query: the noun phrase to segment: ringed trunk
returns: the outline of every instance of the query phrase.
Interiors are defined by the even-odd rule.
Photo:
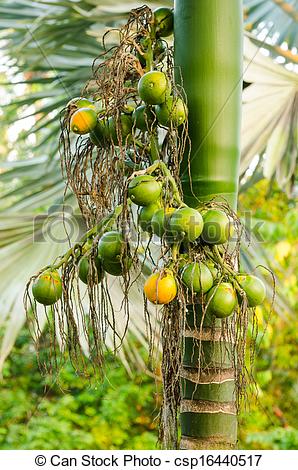
[[[177,81],[181,80],[187,96],[189,113],[189,133],[191,145],[185,155],[181,168],[181,179],[185,202],[192,207],[199,207],[201,202],[215,199],[228,201],[232,208],[236,210],[238,186],[240,151],[240,132],[242,77],[242,0],[175,0],[174,16],[175,62],[177,69]],[[235,381],[236,373],[232,356],[232,344],[223,340],[221,332],[221,320],[214,320],[206,316],[201,326],[202,313],[198,305],[189,305],[184,340],[184,355],[181,373],[182,398],[180,416],[182,435],[180,447],[184,449],[196,449],[233,448],[237,440],[237,422],[235,392]],[[210,331],[215,328],[215,334]]]

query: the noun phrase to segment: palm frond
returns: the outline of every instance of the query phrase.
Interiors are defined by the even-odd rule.
[[[244,11],[245,29],[251,32],[263,41],[266,37],[266,43],[273,45],[280,45],[284,42],[288,43],[288,48],[290,49],[297,46],[298,40],[298,4],[297,0],[244,0]]]
[[[57,159],[49,161],[47,157],[41,157],[38,159],[31,159],[23,161],[0,162],[0,183],[4,184],[1,197],[1,208],[0,213],[15,213],[24,211],[30,211],[56,204],[68,203],[69,194],[64,195],[65,184],[62,178],[60,164]]]
[[[245,64],[244,80],[252,84],[245,89],[243,95],[242,151],[241,168],[242,175],[249,167],[253,158],[265,152],[265,159],[263,164],[265,177],[270,178],[277,175],[277,181],[281,188],[286,189],[289,194],[291,192],[296,166],[298,150],[298,74],[276,63],[269,57],[264,56],[261,51],[246,37],[244,50]]]

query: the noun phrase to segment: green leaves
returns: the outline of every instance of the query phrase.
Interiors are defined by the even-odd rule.
[[[298,433],[297,429],[293,428],[285,427],[278,427],[270,431],[258,432],[250,434],[247,440],[248,445],[249,444],[253,446],[250,448],[267,449],[272,449],[293,450],[297,449],[298,443]]]
[[[94,449],[112,449],[116,447],[122,449],[154,449],[156,444],[155,426],[152,422],[156,414],[155,404],[156,385],[153,379],[136,373],[129,381],[125,370],[114,356],[106,356],[107,365],[106,378],[101,384],[87,382],[75,374],[69,362],[65,360],[64,367],[60,370],[59,377],[42,377],[35,361],[35,355],[30,345],[30,335],[24,329],[19,337],[15,348],[3,371],[4,378],[1,383],[0,422],[0,443],[1,449]],[[42,339],[45,349],[49,349],[46,332]],[[130,339],[137,351],[143,356],[143,351]]]

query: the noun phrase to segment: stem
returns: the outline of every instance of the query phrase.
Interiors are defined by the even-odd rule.
[[[160,160],[156,160],[153,164],[146,169],[134,172],[130,177],[129,180],[138,175],[151,174],[155,172],[155,171],[159,169],[164,177],[166,178],[167,182],[171,185],[173,193],[173,200],[181,207],[186,207],[186,205],[181,198],[179,190],[175,180],[170,171],[165,164],[165,163]]]
[[[153,44],[155,40],[155,35],[156,37],[155,31],[154,18],[152,18],[151,26],[150,30],[150,34],[148,44],[148,46],[145,57],[146,59],[146,72],[153,70],[154,60]]]
[[[163,175],[170,184],[172,188],[173,192],[173,198],[177,203],[180,206],[185,207],[186,205],[181,198],[179,190],[175,180],[170,171],[167,167],[164,162],[160,161],[156,163],[158,163],[158,167],[161,171]],[[153,166],[148,168],[148,169],[153,167],[155,165],[151,165]]]
[[[175,68],[177,72],[177,81],[182,76],[184,89],[188,100],[188,120],[191,145],[186,151],[181,167],[181,180],[185,202],[193,208],[212,200],[227,200],[234,210],[236,206],[239,172],[242,76],[242,19],[243,13],[241,0],[175,0],[174,21],[174,35]],[[198,304],[187,305],[186,323],[189,334],[184,338],[183,364],[181,371],[182,394],[180,420],[181,424],[181,449],[221,449],[234,448],[237,441],[237,418],[235,402],[235,378],[237,374],[233,358],[233,341],[226,341],[224,346],[213,338],[208,339],[208,332],[214,325]],[[223,263],[220,254],[215,248],[211,253],[218,258],[218,264]],[[225,328],[221,320],[215,320],[215,328]]]
[[[213,252],[215,256],[216,260],[221,267],[223,271],[225,271],[232,275],[233,277],[236,276],[237,273],[225,263],[220,254],[219,249],[217,245],[214,245],[213,248]]]
[[[186,207],[186,204],[185,204],[180,196],[180,193],[177,185],[175,180],[170,171],[162,161],[161,164],[160,168],[163,174],[171,185],[172,186],[173,194],[173,198],[177,203],[179,206]]]
[[[172,258],[174,262],[176,262],[178,258],[179,254],[180,244],[182,243],[178,242],[180,243],[174,243],[171,248]]]
[[[181,73],[188,102],[189,135],[191,142],[191,156],[186,151],[181,170],[181,178],[184,194],[184,199],[187,204],[196,207],[201,203],[215,198],[228,201],[232,208],[236,208],[239,173],[242,81],[242,19],[243,13],[241,0],[214,0],[210,1],[198,0],[175,0],[174,28],[175,32],[175,62],[178,81]]]
[[[55,269],[59,269],[62,265],[67,263],[70,258],[73,257],[77,258],[80,254],[83,244],[93,235],[100,235],[104,229],[105,230],[111,227],[122,212],[123,206],[119,205],[114,209],[113,213],[109,215],[104,218],[97,224],[84,234],[80,241],[72,247],[60,258],[59,262],[45,267],[42,271],[49,268]],[[79,253],[75,252],[79,249]]]
[[[153,68],[153,52],[152,45],[152,41],[150,38],[150,41],[148,49],[145,55],[146,59],[146,72],[148,72],[152,70]]]
[[[143,143],[136,139],[133,140],[133,141],[135,145],[139,148],[143,150],[145,147],[145,145]]]
[[[229,279],[230,281],[238,292],[242,295],[244,291],[239,283],[236,278],[237,273],[225,263],[220,254],[219,248],[216,244],[213,248],[214,250],[215,258],[218,263],[221,267],[223,272],[227,272],[228,273],[233,277]]]
[[[156,133],[152,133],[150,136],[150,150],[151,162],[154,163],[155,161],[159,161],[160,157],[159,152],[159,148],[157,135]]]

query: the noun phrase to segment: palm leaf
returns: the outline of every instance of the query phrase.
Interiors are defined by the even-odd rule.
[[[298,22],[298,4],[297,0],[244,0],[244,11],[245,27],[247,31],[253,32],[254,36],[264,39],[265,37],[267,44],[280,45],[284,42],[288,43],[289,50],[298,44],[298,30],[297,26]]]
[[[263,164],[265,177],[270,178],[278,174],[277,183],[290,194],[292,187],[292,182],[296,167],[298,148],[297,128],[298,124],[298,74],[288,70],[284,67],[273,62],[272,58],[264,56],[261,51],[246,37],[244,50],[245,56],[244,80],[252,84],[244,90],[243,97],[242,149],[241,174],[244,174],[249,167],[252,160],[255,156],[264,152],[266,157]]]

